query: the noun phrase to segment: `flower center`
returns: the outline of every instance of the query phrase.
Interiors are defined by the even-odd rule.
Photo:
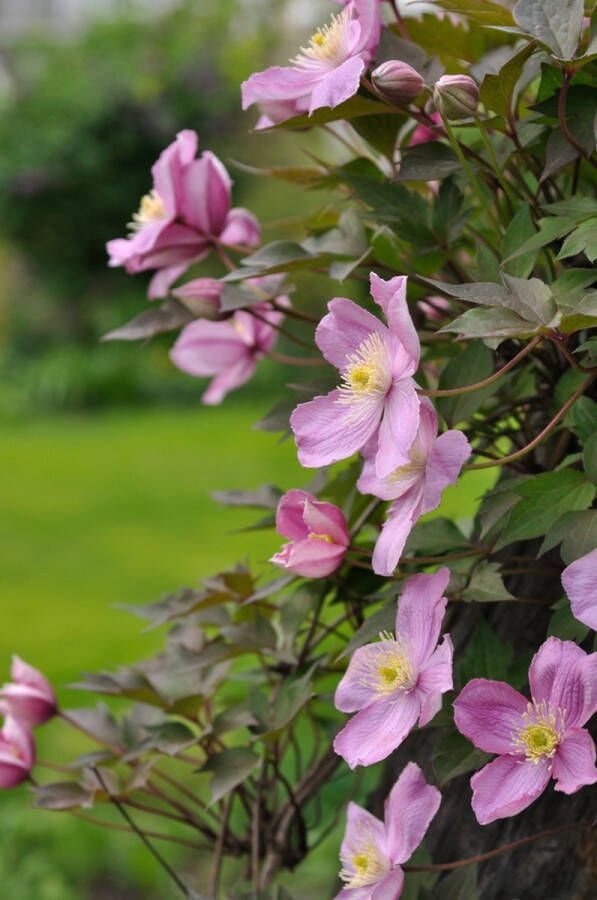
[[[522,750],[527,760],[537,763],[543,758],[552,758],[562,737],[563,729],[563,711],[554,709],[543,700],[540,704],[528,703],[527,712],[522,716],[526,724],[519,728],[513,739],[514,743],[519,751]]]
[[[147,194],[142,197],[138,212],[133,214],[133,220],[127,225],[131,232],[135,233],[141,231],[148,225],[166,218],[166,211],[162,199],[154,188]]]
[[[340,13],[332,16],[330,24],[322,26],[311,36],[308,47],[301,47],[298,55],[290,60],[292,64],[300,68],[313,68],[331,64],[337,65],[347,60],[349,49],[349,35],[352,12],[347,8]]]
[[[392,634],[384,632],[379,635],[385,645],[366,660],[363,660],[364,666],[359,679],[362,684],[374,692],[380,697],[390,695],[400,690],[410,689],[416,681],[416,674],[411,663],[408,646],[400,634],[395,639]]]
[[[308,539],[314,540],[318,540],[334,544],[333,538],[327,534],[310,532],[308,535]]]
[[[355,353],[349,355],[347,359],[347,366],[342,374],[342,381],[339,387],[341,395],[338,402],[348,404],[371,397],[384,395],[388,392],[392,379],[387,347],[380,333],[374,332],[367,337],[360,345]]]
[[[371,841],[358,848],[357,852],[350,855],[348,859],[352,865],[352,871],[347,867],[342,869],[340,876],[346,883],[348,888],[359,888],[375,882],[387,874],[389,867],[387,860],[382,855],[375,844]]]

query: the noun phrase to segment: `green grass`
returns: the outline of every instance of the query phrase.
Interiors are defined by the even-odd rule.
[[[0,530],[3,628],[0,633],[0,681],[8,674],[10,655],[14,651],[45,672],[58,687],[62,704],[73,706],[91,702],[88,696],[62,687],[85,670],[109,669],[145,656],[159,645],[160,633],[143,631],[143,622],[113,606],[148,602],[180,586],[191,584],[244,558],[260,566],[281,543],[274,531],[237,532],[260,516],[258,511],[225,508],[208,497],[211,490],[256,487],[268,481],[286,489],[307,484],[311,475],[298,467],[292,440],[279,445],[277,436],[250,429],[264,411],[253,399],[245,403],[236,399],[220,408],[160,411],[134,410],[97,415],[65,416],[10,423],[4,428],[0,462],[4,476]],[[134,838],[106,833],[62,815],[29,812],[25,787],[1,797],[0,874],[4,895],[14,900],[86,900],[91,897],[166,898],[172,896],[162,873]],[[320,893],[333,877],[339,834],[333,833],[317,855],[288,880],[310,896]],[[446,492],[440,513],[460,521],[472,518],[478,497],[494,476],[475,472]],[[73,749],[70,742],[64,753],[65,731],[59,722],[38,731],[40,755],[63,760]],[[106,884],[108,870],[123,893]],[[104,884],[105,893],[91,893],[91,883]]]

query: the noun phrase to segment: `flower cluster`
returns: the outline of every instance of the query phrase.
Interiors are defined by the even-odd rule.
[[[38,671],[24,662],[18,657],[14,655],[11,670],[12,682],[4,685],[0,688],[0,712],[4,717],[4,724],[0,733],[0,787],[7,788],[14,787],[27,779],[35,763],[35,747],[31,730],[36,726],[43,724],[57,713],[57,703],[54,691],[47,679]]]

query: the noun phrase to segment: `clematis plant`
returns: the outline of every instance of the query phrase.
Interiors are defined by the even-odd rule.
[[[121,669],[86,675],[77,687],[120,703],[60,711],[55,728],[74,727],[90,745],[81,758],[35,767],[35,802],[44,809],[84,811],[85,817],[141,835],[180,894],[230,900],[340,896],[344,900],[395,900],[402,893],[406,861],[426,833],[426,846],[412,868],[425,869],[424,885],[408,885],[413,896],[510,897],[565,899],[592,893],[586,831],[593,820],[586,789],[597,778],[590,720],[597,700],[594,643],[597,555],[597,307],[595,303],[594,60],[582,0],[567,0],[565,17],[543,0],[479,4],[477,0],[417,5],[351,0],[330,6],[331,19],[289,65],[246,75],[241,105],[259,105],[269,141],[286,129],[290,162],[259,174],[315,192],[308,210],[294,203],[290,228],[268,225],[269,242],[258,248],[260,228],[251,212],[231,208],[230,176],[208,148],[198,157],[196,133],[183,130],[153,166],[153,191],[143,201],[128,238],[109,242],[110,264],[154,273],[149,296],[164,298],[108,337],[139,341],[173,331],[172,361],[193,376],[211,380],[202,399],[212,405],[252,377],[259,359],[268,355],[274,405],[254,427],[294,439],[304,473],[245,490],[237,484],[245,465],[223,470],[216,498],[228,506],[259,510],[248,530],[270,535],[270,560],[237,563],[136,611],[165,636],[161,652]],[[0,698],[8,717],[0,741],[0,785],[8,787],[33,776],[30,726],[56,711],[52,688],[19,663]],[[323,853],[348,805],[340,887],[310,866],[314,848]],[[164,857],[173,840],[190,853],[180,871]],[[292,155],[292,140],[302,147],[311,129],[319,135],[307,161]],[[204,540],[212,520],[197,521],[197,540]],[[246,447],[238,431],[238,459],[246,462]],[[519,691],[530,659],[529,692]]]
[[[383,822],[353,802],[349,803],[347,811],[347,825],[340,852],[343,867],[340,876],[346,883],[345,888],[336,896],[336,900],[397,900],[403,892],[404,873],[400,865],[407,861],[421,842],[441,803],[441,796],[437,788],[427,783],[420,768],[414,763],[409,763],[402,772],[385,801]]]
[[[343,712],[356,714],[335,738],[334,748],[353,769],[356,765],[369,765],[384,759],[401,744],[417,722],[423,728],[441,708],[442,694],[452,689],[452,641],[446,634],[438,646],[438,641],[447,603],[444,593],[449,579],[449,569],[443,568],[433,575],[419,574],[408,579],[398,601],[395,635],[383,634],[378,642],[367,645],[356,650],[337,688],[334,699],[336,707]]]
[[[597,709],[597,653],[587,654],[574,643],[553,637],[545,642],[533,657],[529,671],[530,701],[508,684],[484,679],[474,679],[466,685],[454,702],[455,724],[479,749],[499,755],[473,776],[471,782],[473,793],[472,806],[479,823],[484,824],[519,813],[533,803],[546,787],[551,777],[555,778],[555,790],[570,794],[597,781],[595,762],[595,743],[584,726]]]

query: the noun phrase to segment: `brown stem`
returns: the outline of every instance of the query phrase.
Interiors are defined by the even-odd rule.
[[[402,38],[407,41],[411,41],[410,35],[404,19],[400,12],[397,4],[397,0],[390,0],[391,5],[394,12],[400,33]]]
[[[597,168],[597,163],[587,151],[579,142],[569,130],[566,120],[566,102],[571,79],[574,73],[571,69],[564,73],[564,79],[558,100],[558,117],[561,131],[566,139],[577,151],[580,155],[595,168]]]
[[[306,366],[311,367],[319,367],[327,365],[326,361],[322,358],[318,357],[296,357],[276,352],[277,351],[268,351],[266,355],[272,360],[283,364],[302,368]]]
[[[512,842],[490,851],[471,857],[449,863],[434,864],[426,866],[416,866],[406,865],[402,866],[405,872],[444,871],[452,870],[484,861],[514,850],[534,841],[555,835],[567,830],[586,827],[592,827],[594,823],[586,822],[570,823],[553,828],[544,830],[535,834]]]
[[[226,800],[224,808],[220,830],[214,847],[209,877],[208,888],[207,893],[209,898],[214,898],[217,900],[222,861],[229,821],[234,795],[230,794]]]
[[[484,463],[466,464],[463,469],[472,470],[482,469],[500,465],[504,465],[522,458],[530,452],[547,437],[576,401],[588,388],[592,382],[597,376],[597,372],[593,372],[572,395],[556,415],[549,423],[532,441],[516,452],[497,460]]]
[[[124,825],[105,821],[99,818],[94,817],[74,809],[71,809],[67,811],[77,818],[97,826],[112,830],[136,835],[137,833],[133,828],[128,825]],[[211,846],[175,836],[147,830],[143,830],[145,835],[155,839],[178,844],[192,849],[209,851]]]
[[[246,311],[255,318],[282,334],[297,345],[309,350],[312,350],[312,345],[293,334],[283,327],[284,326],[274,324],[251,307],[247,307]]]
[[[597,367],[586,367],[580,364],[578,361],[570,351],[567,345],[566,337],[555,334],[548,335],[548,337],[562,354],[573,368],[580,371],[589,373],[596,370]]]
[[[542,336],[536,336],[525,347],[500,369],[492,375],[482,381],[472,384],[451,389],[441,389],[435,390],[419,389],[419,393],[425,396],[439,397],[444,396],[455,396],[460,394],[473,392],[483,388],[493,383],[513,368],[523,358],[535,348],[542,340]]]

